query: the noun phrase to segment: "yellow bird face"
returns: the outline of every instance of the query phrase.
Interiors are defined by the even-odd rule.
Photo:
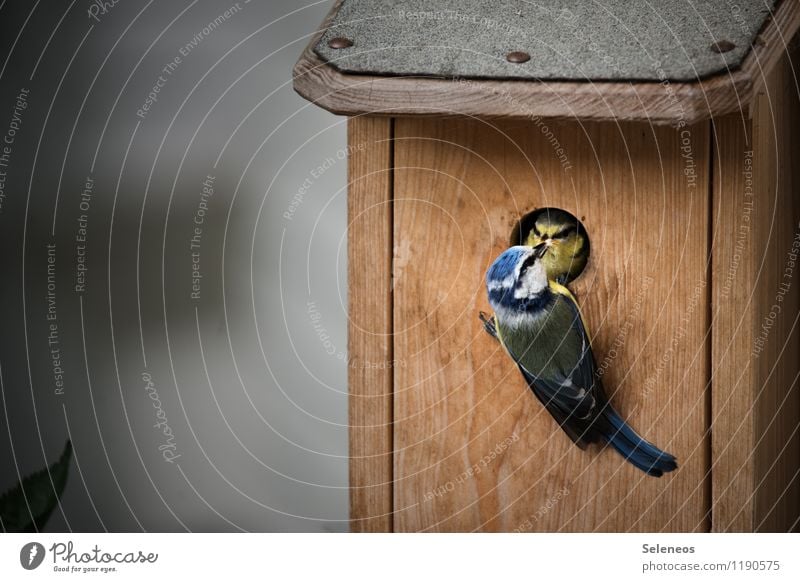
[[[527,246],[535,246],[543,242],[548,248],[542,259],[549,279],[565,284],[575,279],[584,269],[588,261],[590,250],[589,239],[583,226],[579,220],[568,212],[554,208],[542,208],[528,215],[521,222],[517,240]]]

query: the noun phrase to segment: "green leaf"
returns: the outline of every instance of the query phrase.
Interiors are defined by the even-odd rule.
[[[72,443],[68,439],[60,459],[51,466],[25,478],[15,487],[0,496],[0,529],[8,533],[15,532],[34,532],[41,531],[56,506],[65,488],[72,452]]]

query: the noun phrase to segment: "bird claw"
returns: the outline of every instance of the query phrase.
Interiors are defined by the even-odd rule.
[[[479,318],[483,324],[485,331],[491,335],[492,337],[497,338],[497,331],[495,322],[493,316],[488,316],[485,312],[479,311]]]

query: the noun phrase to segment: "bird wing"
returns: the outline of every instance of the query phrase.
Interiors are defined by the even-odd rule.
[[[577,351],[579,357],[573,362],[575,351],[568,352],[566,358],[562,359],[559,371],[565,374],[569,384],[577,388],[578,392],[583,394],[583,399],[591,402],[593,408],[597,394],[601,389],[597,378],[594,358],[591,348],[591,343],[586,330],[580,309],[574,296],[567,287],[551,281],[549,286],[556,296],[558,309],[562,309],[568,313],[569,325],[569,330],[565,335],[576,337],[575,344],[579,341],[580,347]]]
[[[534,394],[571,440],[581,448],[585,448],[587,444],[597,440],[589,430],[589,425],[595,403],[584,398],[571,397],[565,394],[565,390],[531,374],[523,366],[518,364],[520,371]]]
[[[595,371],[594,361],[590,345],[578,306],[569,290],[563,286],[551,281],[550,286],[555,298],[553,305],[536,329],[522,330],[513,330],[498,328],[498,334],[504,346],[516,363],[533,392],[572,440],[581,446],[596,439],[589,427],[597,412],[599,391]]]

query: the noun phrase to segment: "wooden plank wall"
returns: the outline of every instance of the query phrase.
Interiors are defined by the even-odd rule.
[[[360,117],[348,121],[349,164],[348,169],[348,240],[349,324],[348,343],[349,357],[350,493],[351,531],[378,532],[392,530],[392,314],[391,288],[392,240],[392,119]]]
[[[800,269],[792,244],[800,231],[800,109],[796,71],[785,57],[768,77],[752,111],[679,130],[635,124],[526,121],[490,123],[460,119],[399,119],[357,118],[350,121],[350,337],[351,509],[353,531],[778,531],[797,530],[800,511],[800,389],[798,385]],[[582,452],[572,446],[531,395],[502,351],[482,330],[475,315],[486,306],[483,278],[487,266],[506,246],[515,219],[544,204],[558,206],[580,215],[592,236],[593,254],[588,271],[574,284],[595,340],[597,359],[613,401],[642,434],[678,456],[681,469],[661,480],[645,478],[609,451]]]
[[[757,100],[753,120],[753,138],[760,156],[753,163],[760,173],[759,180],[767,200],[775,200],[774,225],[768,228],[771,236],[762,231],[761,240],[769,240],[769,245],[763,251],[765,272],[775,273],[775,279],[764,278],[768,300],[761,302],[757,324],[770,318],[776,301],[782,305],[766,349],[773,357],[759,357],[759,381],[756,386],[755,461],[755,531],[800,531],[800,381],[798,377],[800,356],[800,80],[800,38],[796,37],[792,50],[768,76],[766,90]]]
[[[713,518],[715,531],[797,531],[800,514],[800,388],[798,382],[800,295],[800,238],[800,134],[797,65],[800,56],[796,41],[790,56],[785,56],[765,80],[765,88],[755,101],[751,117],[743,115],[725,117],[714,121],[713,336]]]
[[[701,531],[708,529],[710,447],[707,435],[709,357],[708,326],[709,123],[679,130],[638,124],[543,123],[535,120],[489,124],[477,120],[396,119],[394,220],[395,272],[394,301],[395,531]],[[646,477],[609,450],[579,451],[562,433],[527,388],[516,369],[496,343],[483,332],[477,318],[478,310],[488,310],[483,279],[488,265],[507,245],[512,226],[522,213],[544,205],[560,206],[582,217],[594,244],[590,268],[575,286],[595,341],[597,358],[613,402],[643,435],[677,455],[682,468],[661,480]]]

